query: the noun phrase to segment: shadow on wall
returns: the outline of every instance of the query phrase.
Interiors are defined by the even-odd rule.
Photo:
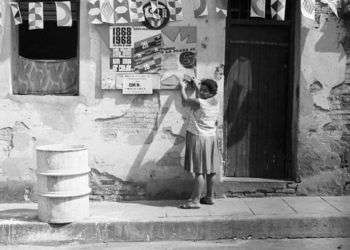
[[[157,119],[152,130],[146,139],[145,143],[137,154],[127,177],[130,180],[136,179],[140,172],[146,172],[148,175],[147,188],[151,193],[150,195],[154,198],[178,198],[189,193],[189,180],[185,181],[188,175],[184,173],[184,178],[177,178],[170,180],[166,180],[163,175],[161,179],[157,178],[157,170],[161,168],[165,168],[169,170],[173,169],[178,172],[178,168],[182,168],[181,163],[181,154],[185,146],[185,136],[186,130],[185,123],[183,123],[180,134],[173,134],[171,127],[167,128],[163,128],[163,131],[159,131],[159,129],[169,111],[169,107],[174,104],[176,111],[185,116],[185,111],[179,97],[177,99],[177,92],[171,92],[163,105],[160,104],[160,94],[157,90],[155,94],[158,96],[160,113],[159,111]],[[143,163],[145,157],[151,146],[156,133],[162,133],[167,137],[171,137],[174,141],[173,145],[169,149],[158,161],[154,162],[154,161]],[[157,189],[162,189],[162,192],[157,193]],[[173,173],[169,173],[170,177]],[[163,187],[156,187],[161,186]]]

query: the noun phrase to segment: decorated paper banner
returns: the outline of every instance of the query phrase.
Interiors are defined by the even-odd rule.
[[[315,0],[301,0],[301,12],[303,16],[309,19],[314,20],[315,20]]]
[[[338,11],[337,9],[340,3],[340,0],[322,0],[320,1],[328,5],[334,14],[338,17]]]
[[[56,7],[57,25],[58,26],[71,27],[72,25],[72,17],[71,6],[71,2],[69,1],[63,1],[61,2],[55,2]]]
[[[133,23],[137,22],[141,22],[145,21],[143,10],[143,4],[142,0],[129,0],[130,18]]]
[[[251,4],[250,17],[258,17],[265,18],[265,10],[266,0],[251,0]]]
[[[226,18],[227,16],[227,8],[228,0],[216,0],[216,13],[217,17],[222,18]]]
[[[10,5],[13,16],[15,26],[16,25],[22,24],[22,18],[18,3],[16,2],[10,2]]]
[[[183,9],[182,0],[168,0],[167,2],[167,6],[169,10],[170,14],[170,21],[182,21],[184,18],[183,13]]]
[[[175,1],[176,15],[176,21],[180,21],[184,20],[183,7],[183,5],[182,0],[177,0]]]
[[[4,7],[4,3],[2,0],[0,3],[0,38],[3,30],[4,24],[4,15],[5,11]]]
[[[115,0],[114,6],[115,8],[115,23],[118,24],[126,24],[130,23],[130,18],[129,1],[127,0]]]
[[[89,10],[88,14],[90,19],[90,22],[93,24],[100,24],[104,23],[102,21],[100,5],[100,0],[89,0]]]
[[[100,0],[101,19],[103,23],[109,23],[114,24],[115,22],[114,13],[115,15],[114,4],[114,0]]]
[[[43,29],[44,28],[44,24],[43,19],[44,18],[43,11],[43,2],[29,2],[28,9],[28,18],[29,30]]]
[[[208,11],[207,0],[191,0],[193,1],[193,5],[194,13],[195,18],[207,17],[208,15]]]
[[[282,21],[285,20],[286,1],[287,0],[271,0],[271,16],[273,20],[278,20]]]

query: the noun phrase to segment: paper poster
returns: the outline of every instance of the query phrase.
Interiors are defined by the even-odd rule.
[[[284,21],[285,19],[286,1],[287,0],[271,0],[271,15],[273,20],[275,20]]]
[[[182,8],[183,10],[182,0],[169,0],[166,2],[170,13],[170,21],[181,21],[184,19],[183,12]]]
[[[163,53],[162,69],[161,73],[161,82],[162,86],[172,87],[176,87],[184,74],[191,76],[195,76],[196,57],[197,35],[197,28],[193,26],[168,26],[162,30],[163,42],[164,42]]]
[[[28,9],[28,18],[29,30],[43,29],[44,27],[44,22],[43,17],[44,19],[43,8],[43,2],[29,2]]]
[[[122,48],[118,47],[120,48],[113,48],[112,56],[110,62],[110,68],[114,71],[119,73],[134,72],[132,63],[133,59],[132,54],[132,49],[130,48]]]
[[[315,0],[301,0],[301,12],[303,16],[312,20],[315,20]]]
[[[72,25],[72,19],[71,6],[71,2],[69,1],[63,1],[61,2],[55,2],[56,7],[57,25],[58,26],[71,27]]]
[[[136,73],[157,73],[161,68],[162,56],[161,52],[162,46],[162,39],[161,34],[157,34],[142,40],[135,42],[134,49],[134,69]]]
[[[124,47],[133,48],[134,44],[133,38],[134,36],[134,28],[131,26],[110,26],[110,48],[115,48]]]
[[[138,74],[134,74],[132,75],[125,75],[120,77],[120,78],[122,82],[122,93],[125,94],[152,94],[153,92],[153,79],[151,76],[147,75]]]
[[[250,17],[258,17],[265,18],[265,10],[266,0],[251,0],[251,4]]]

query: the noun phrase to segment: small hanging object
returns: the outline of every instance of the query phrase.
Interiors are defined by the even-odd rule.
[[[196,18],[207,17],[208,15],[208,11],[207,0],[191,0],[193,1],[194,17]]]
[[[226,18],[227,16],[227,7],[228,1],[226,0],[216,0],[216,13],[217,17],[222,18]]]
[[[17,2],[10,2],[10,5],[13,16],[15,26],[16,25],[22,24],[23,22],[19,6]]]
[[[251,4],[250,17],[256,17],[265,18],[266,13],[265,10],[266,0],[251,0]]]
[[[115,13],[114,4],[114,0],[100,0],[101,18],[102,22],[107,23],[114,24],[115,22]]]
[[[71,2],[69,1],[63,1],[61,2],[55,2],[56,7],[57,25],[57,26],[62,27],[71,27],[72,25],[72,21]]]
[[[44,27],[44,23],[43,6],[43,2],[29,2],[28,9],[28,16],[29,30],[43,29]]]
[[[271,15],[273,20],[284,21],[285,19],[286,1],[287,0],[271,0]]]
[[[130,16],[131,22],[136,23],[145,21],[143,10],[143,4],[142,0],[129,0]]]
[[[145,22],[144,20],[143,25],[150,29],[155,30],[161,29],[167,25],[170,19],[170,14],[169,10],[166,5],[160,2],[158,3],[158,7],[155,11],[151,5],[151,1],[143,6],[143,10],[145,18]]]
[[[88,14],[90,18],[90,23],[95,24],[100,24],[104,23],[102,21],[100,5],[100,1],[98,0],[89,0],[89,10]]]
[[[309,19],[314,20],[315,20],[315,0],[301,0],[301,12],[303,16]]]
[[[115,3],[114,8],[115,6],[115,23],[118,24],[126,24],[130,23],[130,15],[129,4],[128,0],[116,0]]]

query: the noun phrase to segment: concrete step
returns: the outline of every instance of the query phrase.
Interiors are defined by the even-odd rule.
[[[218,200],[214,206],[204,206],[200,209],[194,210],[182,210],[177,208],[179,201],[146,201],[121,203],[105,202],[97,202],[91,203],[91,216],[86,220],[64,225],[51,225],[37,221],[36,204],[0,204],[0,243],[5,244],[60,244],[70,242],[97,243],[106,242],[166,241],[236,239],[250,238],[254,239],[275,238],[323,238],[350,237],[350,197],[346,197],[279,197],[259,199],[255,198],[237,199],[226,199]]]

